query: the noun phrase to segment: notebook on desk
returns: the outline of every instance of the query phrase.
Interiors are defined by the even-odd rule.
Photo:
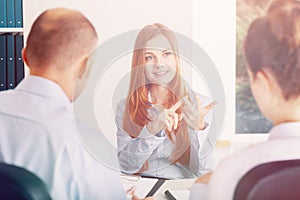
[[[145,197],[147,197],[154,196],[154,195],[156,192],[163,184],[166,180],[164,179],[158,179],[154,186],[152,188],[149,192]]]
[[[168,190],[169,192],[173,197],[174,198],[170,200],[188,200],[190,192],[190,189],[193,184],[195,180],[193,179],[185,179],[171,180],[167,180],[155,178],[149,178],[143,177],[136,175],[128,175],[122,174],[121,176],[121,180],[125,189],[126,190],[127,190],[133,186],[137,187],[135,193],[138,197],[143,198],[150,196],[154,196],[157,200],[164,199],[168,199],[168,198],[165,192],[166,191]]]
[[[166,197],[166,199],[171,200],[187,200],[189,199],[190,191],[188,190],[166,190],[164,193]]]
[[[155,194],[154,197],[158,200],[165,200],[169,197],[167,197],[165,192],[168,190],[171,195],[175,198],[173,199],[182,200],[189,199],[190,191],[190,189],[193,185],[195,181],[195,179],[177,179],[175,180],[167,180],[158,190]]]
[[[136,189],[134,194],[141,198],[144,198],[149,196],[153,196],[155,193],[161,186],[164,182],[165,181],[160,179],[154,178],[147,178],[136,175],[128,175],[122,174],[121,177],[121,181],[125,190],[126,191],[133,186],[135,186]]]

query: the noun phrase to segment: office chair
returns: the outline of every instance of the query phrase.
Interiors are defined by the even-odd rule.
[[[23,168],[8,164],[0,163],[0,199],[15,200],[51,200],[51,198],[44,183],[35,175],[27,170]]]
[[[234,196],[234,200],[296,200],[300,200],[300,159],[298,160],[293,160],[279,161],[262,164],[252,169],[241,178],[236,188]]]

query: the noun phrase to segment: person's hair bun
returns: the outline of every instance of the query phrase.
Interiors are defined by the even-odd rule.
[[[300,45],[300,1],[292,0],[275,0],[277,1],[273,1],[269,8],[267,12],[267,16],[269,20],[271,26],[271,30],[273,34],[279,42],[283,42],[288,44],[289,45],[291,49],[298,48]]]

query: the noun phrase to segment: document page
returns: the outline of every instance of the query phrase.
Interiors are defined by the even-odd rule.
[[[168,190],[173,196],[174,194],[175,199],[182,200],[188,199],[189,197],[190,189],[193,185],[195,181],[195,179],[179,179],[175,180],[167,180],[159,189],[154,195],[154,197],[158,200],[168,200],[168,199],[165,193]]]
[[[121,177],[121,181],[125,190],[126,191],[133,186],[137,187],[136,188],[135,194],[140,198],[145,198],[146,196],[156,183],[159,180],[155,178],[144,178],[137,175],[128,175],[122,174]]]
[[[165,195],[168,200],[188,200],[189,198],[190,192],[187,188],[186,190],[167,190],[168,192],[165,191]]]

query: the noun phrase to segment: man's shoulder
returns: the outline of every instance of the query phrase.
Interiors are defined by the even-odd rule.
[[[30,106],[30,102],[28,102],[28,100],[21,95],[19,95],[17,91],[13,89],[13,90],[0,91],[0,114],[14,117],[20,117],[19,115]],[[32,108],[28,111],[33,112]]]
[[[15,90],[4,90],[6,91],[1,91],[0,94],[0,102],[1,104],[5,103],[14,99],[14,96]],[[2,107],[4,106],[0,106],[0,108]]]

